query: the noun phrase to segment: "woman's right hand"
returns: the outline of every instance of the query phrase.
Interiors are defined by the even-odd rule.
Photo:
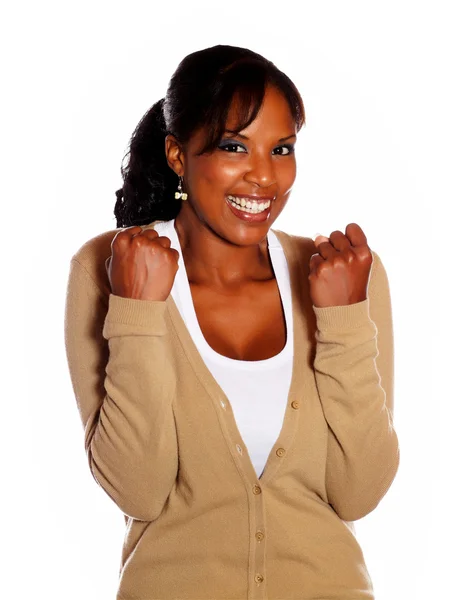
[[[156,230],[152,229],[143,230],[139,225],[123,229],[116,234],[111,243],[112,256],[107,259],[105,264],[113,295],[135,299],[165,301],[170,294],[178,268],[179,252],[171,247],[171,240],[165,236],[160,236]]]

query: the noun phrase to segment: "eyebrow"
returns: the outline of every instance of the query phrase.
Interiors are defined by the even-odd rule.
[[[234,131],[228,130],[226,128],[225,132],[227,133],[231,133],[238,137],[242,138],[243,139],[248,140],[250,139],[246,136],[239,133],[235,133]],[[296,134],[292,134],[290,135],[279,139],[278,142],[283,142],[289,139],[294,137],[295,138],[297,137]]]

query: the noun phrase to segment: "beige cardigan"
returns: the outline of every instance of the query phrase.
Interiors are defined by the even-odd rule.
[[[293,373],[282,429],[259,480],[238,429],[228,399],[204,363],[171,296],[165,302],[122,298],[111,293],[104,263],[117,228],[89,240],[72,256],[66,300],[65,341],[71,380],[85,434],[85,448],[93,477],[125,515],[126,531],[121,558],[118,600],[238,600],[249,599],[372,600],[373,588],[352,522],[363,517],[376,507],[392,483],[399,465],[399,445],[393,425],[393,338],[391,306],[387,275],[379,257],[374,250],[367,300],[352,305],[321,308],[313,307],[309,296],[308,271],[310,255],[316,250],[312,240],[275,230],[288,262],[292,292],[294,337]]]

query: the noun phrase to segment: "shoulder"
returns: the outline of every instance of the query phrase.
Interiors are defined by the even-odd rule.
[[[105,260],[111,256],[111,245],[113,240],[117,233],[125,228],[116,228],[104,232],[95,236],[83,243],[71,257],[71,261],[77,261],[103,292],[109,293],[110,289],[106,271]],[[160,221],[154,221],[141,226],[143,230],[153,228],[154,224]]]
[[[307,250],[315,249],[315,245],[312,238],[298,235],[280,230],[276,229],[270,229],[275,234],[282,245],[288,247],[292,250],[302,251]]]
[[[382,260],[378,253],[370,248],[373,258],[372,266],[371,267],[368,288],[370,296],[374,296],[383,300],[384,301],[389,301],[389,296],[390,292],[389,287],[389,282],[386,270]]]
[[[312,238],[291,233],[275,229],[272,229],[273,233],[275,234],[284,250],[286,255],[289,260],[297,261],[305,267],[304,271],[308,276],[309,270],[309,260],[312,255],[318,251]]]

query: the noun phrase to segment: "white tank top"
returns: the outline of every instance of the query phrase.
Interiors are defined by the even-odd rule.
[[[171,294],[193,340],[207,367],[226,395],[232,408],[236,423],[258,477],[262,475],[268,456],[280,433],[285,412],[292,373],[293,357],[293,324],[290,280],[285,254],[277,237],[270,229],[267,236],[270,257],[281,297],[286,323],[287,336],[286,345],[280,353],[268,359],[255,361],[242,361],[223,356],[210,347],[203,335],[196,315],[179,239],[172,220],[156,223],[153,228],[161,235],[167,236],[171,241],[171,247],[179,251],[179,267],[174,282]]]

